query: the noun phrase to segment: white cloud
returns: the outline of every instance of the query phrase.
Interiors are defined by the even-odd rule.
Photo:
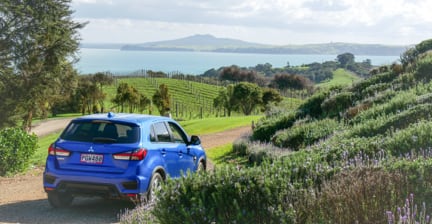
[[[359,42],[393,44],[412,44],[432,37],[432,31],[429,27],[432,20],[432,15],[429,11],[432,7],[432,1],[422,0],[396,0],[392,1],[380,0],[241,0],[234,1],[230,0],[167,0],[163,1],[155,0],[123,0],[119,1],[107,0],[73,0],[72,5],[76,13],[74,17],[81,21],[91,22],[82,32],[83,41],[93,42],[97,41],[110,42],[144,42],[178,38],[199,33],[208,33],[219,37],[238,38],[249,41],[278,44],[294,44],[338,41],[345,42]]]

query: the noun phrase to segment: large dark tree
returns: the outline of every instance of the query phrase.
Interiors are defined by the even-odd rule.
[[[18,119],[23,121],[23,128],[30,129],[32,120],[34,115],[46,109],[54,97],[62,96],[63,86],[75,71],[72,67],[73,59],[79,46],[79,37],[78,30],[85,25],[72,21],[72,12],[69,7],[71,0],[1,0],[0,5],[0,93],[4,99],[0,107],[1,118],[0,127],[13,124]]]

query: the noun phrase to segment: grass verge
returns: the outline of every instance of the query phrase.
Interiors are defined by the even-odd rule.
[[[257,115],[255,116],[248,116],[228,117],[210,118],[184,121],[179,122],[188,134],[195,134],[200,135],[221,132],[239,127],[250,125],[254,122],[256,123],[263,115]]]
[[[60,133],[61,132],[58,132],[54,133],[47,135],[38,138],[38,147],[36,151],[31,160],[31,164],[35,165],[36,166],[42,166],[46,163],[45,162],[48,152],[48,148],[51,143],[52,143],[59,137]]]

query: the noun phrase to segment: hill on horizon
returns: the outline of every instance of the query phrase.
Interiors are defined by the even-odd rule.
[[[349,52],[355,55],[378,55],[382,56],[393,55],[400,55],[410,46],[401,46],[374,44],[340,43],[342,42],[315,44],[293,45],[288,45],[280,46],[254,43],[236,39],[226,38],[220,38],[207,34],[198,34],[178,39],[134,44],[82,44],[82,48],[107,48],[111,47],[117,49],[135,51],[196,51],[213,52],[236,53],[242,53],[281,54],[331,54],[336,55]]]

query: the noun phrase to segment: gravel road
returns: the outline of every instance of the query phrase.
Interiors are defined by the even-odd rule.
[[[134,208],[132,204],[124,201],[106,200],[98,198],[76,198],[70,208],[64,209],[55,209],[50,206],[43,191],[42,178],[43,167],[36,167],[23,174],[8,178],[0,177],[0,223],[42,223],[46,224],[51,223],[117,223],[119,214],[126,209]],[[226,144],[232,142],[238,138],[250,132],[250,127],[243,127],[219,133],[204,135],[200,136],[203,146],[207,149]],[[39,136],[62,130],[71,119],[58,119],[43,122],[32,128],[32,131]],[[209,164],[211,169],[211,162]]]

